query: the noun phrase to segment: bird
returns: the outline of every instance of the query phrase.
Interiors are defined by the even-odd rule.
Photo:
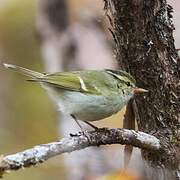
[[[106,70],[88,70],[80,71],[64,72],[46,73],[42,73],[34,71],[18,66],[4,63],[4,66],[7,68],[30,77],[29,81],[37,82],[41,84],[43,88],[47,90],[53,98],[59,107],[60,111],[64,114],[72,117],[76,122],[83,132],[82,125],[77,121],[80,120],[84,122],[95,129],[99,129],[90,122],[100,120],[108,117],[116,113],[121,110],[134,95],[136,93],[143,93],[149,91],[135,86],[136,82],[134,78],[128,73],[124,71],[120,70],[104,69]]]

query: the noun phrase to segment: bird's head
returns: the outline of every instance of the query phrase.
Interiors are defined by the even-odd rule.
[[[134,78],[128,73],[124,71],[120,70],[112,70],[106,69],[107,73],[111,74],[116,82],[117,82],[117,86],[122,92],[124,91],[126,93],[131,93],[133,94],[137,92],[138,93],[148,92],[149,91],[141,88],[136,87],[136,82]]]

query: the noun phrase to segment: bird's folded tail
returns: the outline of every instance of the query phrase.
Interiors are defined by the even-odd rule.
[[[23,74],[30,77],[35,80],[36,79],[40,79],[44,77],[44,74],[34,71],[28,69],[18,66],[10,64],[4,64],[6,63],[3,64],[6,68],[11,69],[18,72],[19,73]]]

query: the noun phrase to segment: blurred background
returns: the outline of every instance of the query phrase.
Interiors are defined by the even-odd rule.
[[[72,70],[114,68],[117,67],[113,52],[113,41],[110,34],[106,28],[110,26],[103,10],[103,1],[95,0],[67,0],[63,1],[51,0],[33,0],[29,1],[19,0],[1,0],[0,11],[0,109],[0,154],[5,155],[18,152],[36,145],[55,141],[73,131],[79,131],[78,127],[69,121],[65,121],[59,114],[55,105],[45,90],[41,88],[39,84],[27,82],[26,77],[7,70],[2,65],[2,63],[10,63],[26,67],[35,70],[43,72],[68,71]],[[68,154],[67,156],[59,156],[35,167],[10,173],[3,178],[7,180],[36,179],[52,180],[67,179],[67,174],[78,174],[77,170],[83,168],[78,166],[75,172],[73,169],[72,157]],[[96,149],[92,149],[93,153],[88,152],[92,159],[91,155],[97,153],[98,157],[94,157],[95,161],[91,162],[99,170],[95,174],[102,175],[112,171],[118,167],[122,166],[122,162],[118,162],[113,166],[113,159],[120,156],[122,149],[117,145],[104,148],[111,149],[111,153],[105,150],[100,151]],[[174,8],[173,18],[176,29],[174,33],[175,37],[176,47],[180,49],[180,20],[180,2],[168,1]],[[110,118],[101,121],[95,124],[100,127],[122,127],[124,108],[121,112]],[[105,162],[104,157],[111,160],[111,162]],[[95,171],[88,167],[86,171]],[[84,156],[88,156],[85,152]]]

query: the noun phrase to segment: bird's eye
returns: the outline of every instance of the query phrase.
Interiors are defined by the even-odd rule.
[[[128,86],[131,86],[130,82],[126,82],[127,87]]]

